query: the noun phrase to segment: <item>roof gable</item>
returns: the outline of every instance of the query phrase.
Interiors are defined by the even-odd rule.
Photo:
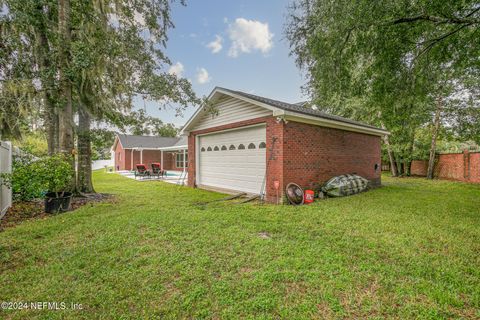
[[[272,115],[272,111],[239,98],[230,96],[231,95],[218,94],[215,98],[211,100],[215,109],[215,113],[209,112],[207,110],[203,109],[197,114],[194,120],[190,125],[193,130],[200,130],[237,122],[253,119],[266,116]]]

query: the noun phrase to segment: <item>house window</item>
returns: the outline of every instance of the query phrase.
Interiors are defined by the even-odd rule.
[[[238,147],[239,150],[241,150],[245,149],[245,146],[242,144],[241,143]]]
[[[259,145],[259,147],[260,149],[265,148],[266,148],[266,143],[265,142],[261,142]]]
[[[256,147],[254,143],[250,143],[248,146],[248,149],[256,149]]]
[[[207,151],[212,151],[212,149],[213,148],[209,147],[208,146]]]
[[[121,153],[118,153],[118,160],[121,161]]]
[[[224,144],[221,148],[222,151],[227,150],[227,148]]]
[[[230,144],[229,150],[236,150],[236,147],[232,144],[231,146]]]
[[[182,153],[177,153],[176,156],[176,167],[179,168],[183,168],[184,160],[183,155],[184,157],[184,154]],[[185,158],[186,167],[188,167],[188,154],[185,154]]]
[[[219,151],[219,150],[218,146],[215,146],[214,149],[214,151]]]
[[[201,152],[205,152],[205,148],[203,146],[201,149]]]

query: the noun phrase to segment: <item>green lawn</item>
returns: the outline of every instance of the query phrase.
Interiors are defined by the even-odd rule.
[[[431,319],[454,318],[479,319],[480,312],[480,186],[443,181],[428,182],[423,179],[383,179],[384,187],[356,196],[318,201],[314,205],[299,207],[250,204],[238,205],[216,203],[202,208],[194,203],[224,197],[220,194],[157,182],[138,182],[112,174],[95,172],[96,191],[117,194],[116,202],[83,207],[76,211],[41,220],[29,221],[0,233],[0,301],[44,301],[82,304],[83,310],[37,311],[0,311],[0,319],[51,318],[91,319],[188,318],[258,318],[266,319],[355,318],[412,318]]]

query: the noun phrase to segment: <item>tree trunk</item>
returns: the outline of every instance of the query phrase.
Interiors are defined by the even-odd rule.
[[[415,130],[412,130],[411,138],[410,141],[408,149],[409,153],[409,156],[405,163],[405,168],[404,172],[406,176],[410,176],[411,174],[411,169],[412,157],[414,149],[415,135]]]
[[[77,191],[84,193],[91,193],[95,192],[93,187],[92,180],[91,157],[91,144],[90,129],[91,119],[90,115],[83,105],[79,107],[78,114],[79,118],[77,134],[77,148],[78,152],[77,165]]]
[[[403,176],[404,169],[403,168],[403,161],[398,159],[397,162],[397,175],[399,176]]]
[[[441,121],[441,113],[443,105],[442,97],[438,97],[440,98],[437,98],[437,104],[435,116],[434,121],[434,125],[432,135],[431,145],[430,150],[430,154],[427,172],[427,179],[433,179],[436,154],[436,143]]]
[[[383,136],[384,144],[385,144],[387,149],[387,153],[389,158],[390,166],[390,170],[393,177],[397,176],[397,171],[395,163],[393,151],[390,144],[389,137],[388,135]],[[386,130],[386,128],[383,122],[384,121],[380,121],[382,129]],[[381,117],[381,113],[379,113],[379,118]]]
[[[63,105],[59,111],[59,139],[60,151],[66,154],[73,155],[74,142],[73,129],[73,117],[72,94],[72,85],[71,80],[67,77],[67,72],[70,53],[71,32],[70,9],[70,0],[58,0],[58,21],[61,43],[59,53],[59,74],[60,82],[61,98]],[[71,165],[74,165],[73,160]]]
[[[384,136],[383,139],[385,144],[387,148],[387,153],[389,158],[390,166],[390,170],[393,177],[397,176],[397,170],[395,162],[394,154],[391,148],[391,145],[390,145],[388,136]]]
[[[36,56],[40,70],[40,80],[43,91],[44,105],[44,113],[43,115],[44,127],[47,134],[48,154],[51,155],[58,151],[57,146],[58,146],[57,137],[55,132],[58,120],[56,115],[54,94],[55,86],[55,82],[54,73],[52,69],[53,62],[51,60],[52,56],[46,32],[47,28],[43,19],[41,19],[37,29],[38,48]],[[48,15],[49,8],[39,3],[37,5],[37,10],[40,16],[45,14]]]

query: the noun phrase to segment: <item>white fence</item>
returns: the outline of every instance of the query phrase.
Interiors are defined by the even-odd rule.
[[[92,170],[104,169],[106,167],[104,166],[110,167],[114,165],[113,157],[112,159],[104,160],[96,160],[92,161]]]
[[[12,167],[12,146],[10,142],[0,141],[0,173],[11,173]],[[12,191],[8,188],[2,184],[0,188],[0,218],[2,218],[5,213],[12,203]]]

